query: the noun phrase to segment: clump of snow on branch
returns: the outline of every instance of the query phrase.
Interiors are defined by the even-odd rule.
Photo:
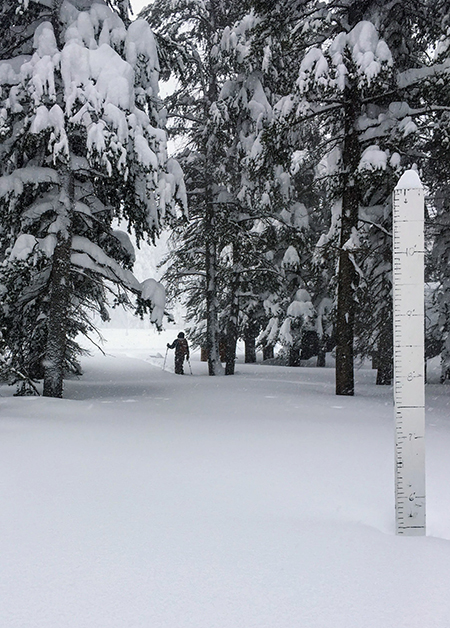
[[[134,276],[132,272],[124,268],[118,263],[110,257],[97,245],[86,238],[81,236],[73,236],[72,241],[72,249],[77,252],[72,254],[72,261],[74,265],[95,270],[100,274],[114,281],[119,280],[124,286],[133,291],[140,292],[140,284]]]
[[[17,196],[22,195],[25,185],[29,184],[34,185],[38,185],[41,183],[56,183],[60,180],[57,172],[49,168],[45,168],[32,166],[28,166],[28,167],[17,169],[11,174],[0,177],[0,198],[13,194]]]
[[[325,297],[321,299],[317,308],[316,329],[318,335],[321,339],[327,331],[324,327],[328,327],[327,322],[327,318],[329,317],[333,307],[333,302],[329,297]]]
[[[290,245],[285,252],[282,262],[282,268],[297,268],[300,264],[300,259],[297,251],[294,246]]]
[[[414,121],[413,121],[411,117],[407,116],[401,121],[399,125],[399,129],[402,133],[404,137],[416,132],[418,128]]]
[[[171,158],[168,159],[166,164],[167,172],[161,174],[158,188],[162,213],[164,215],[167,206],[171,205],[172,199],[177,198],[181,203],[183,207],[187,207],[187,194],[181,167],[177,160]]]
[[[291,174],[293,175],[297,174],[300,170],[306,159],[308,155],[308,151],[304,149],[302,150],[298,150],[294,151],[291,157]]]
[[[276,316],[279,314],[280,308],[279,304],[275,295],[270,295],[270,296],[265,299],[264,298],[263,305],[264,309],[267,314],[271,316]]]
[[[25,261],[30,255],[33,251],[37,243],[36,239],[33,235],[27,234],[21,234],[17,239],[9,254],[9,260],[12,261],[16,260]]]
[[[226,26],[223,31],[219,45],[215,47],[214,51],[217,56],[220,53],[233,53],[236,57],[238,63],[242,63],[249,55],[251,51],[251,41],[248,37],[248,33],[254,28],[258,21],[253,11],[252,11],[232,27]]]
[[[288,346],[292,345],[294,340],[291,331],[291,318],[286,318],[282,324],[279,331],[279,341],[283,344]]]
[[[310,49],[302,60],[297,81],[297,85],[302,93],[308,91],[313,84],[325,87],[336,87],[342,91],[345,87],[348,70],[346,63],[348,56],[356,66],[359,73],[359,82],[370,85],[371,81],[380,74],[383,67],[392,66],[393,61],[391,53],[385,41],[379,38],[376,28],[370,21],[361,21],[348,33],[343,32],[338,34],[326,51],[315,47]]]
[[[280,214],[280,216],[285,223],[298,229],[307,229],[309,225],[309,216],[307,208],[304,204],[299,202],[295,202],[292,206],[287,209],[283,209]]]
[[[286,316],[279,330],[278,339],[280,343],[286,346],[292,346],[298,342],[305,330],[313,328],[314,324],[315,310],[309,292],[305,289],[300,287],[295,294],[293,299],[288,305],[286,311]]]
[[[141,297],[144,301],[148,301],[152,303],[151,317],[151,321],[161,326],[164,313],[165,303],[166,298],[165,293],[165,289],[163,285],[152,278],[150,278],[141,283]]]
[[[278,338],[279,332],[279,321],[278,317],[272,317],[269,321],[266,327],[260,335],[259,338],[259,343],[264,344],[268,346],[272,346],[276,344]]]
[[[248,103],[248,107],[252,118],[256,124],[256,130],[259,131],[262,127],[262,121],[265,119],[270,118],[271,114],[271,107],[266,96],[260,80],[253,74],[249,79],[248,84],[248,88],[251,94],[251,98]]]
[[[314,307],[311,301],[311,297],[307,290],[302,288],[296,291],[294,299],[287,308],[287,315],[292,318],[301,319],[304,323],[311,322],[314,316]]]
[[[334,174],[340,169],[342,161],[342,152],[340,146],[336,146],[327,154],[320,161],[317,166],[317,174],[321,177],[326,177]]]
[[[338,235],[340,222],[342,214],[342,199],[338,199],[331,207],[331,222],[330,227],[327,233],[323,233],[320,237],[316,245],[315,250],[314,257],[317,264],[321,260],[322,251],[328,244],[331,241]]]
[[[372,145],[365,149],[362,155],[358,168],[359,171],[366,171],[385,170],[387,165],[388,156],[387,152],[382,150],[376,145]]]
[[[64,44],[59,50],[51,22],[43,22],[36,29],[33,42],[34,52],[32,56],[0,62],[0,85],[11,86],[21,84],[29,85],[35,108],[30,113],[30,132],[35,135],[50,129],[53,161],[68,159],[67,124],[85,127],[87,136],[88,156],[91,165],[101,166],[110,177],[116,167],[126,179],[128,173],[127,153],[130,142],[134,148],[135,158],[148,173],[147,186],[149,190],[153,187],[154,172],[164,172],[167,159],[166,138],[154,117],[155,111],[146,111],[145,99],[155,99],[158,95],[159,67],[155,39],[146,20],[135,20],[127,29],[119,17],[105,5],[94,3],[88,11],[79,11],[68,1],[61,8],[61,19],[66,25]],[[169,175],[170,185],[164,188],[163,199],[164,209],[170,201],[169,192],[181,186],[181,172],[173,167]],[[56,102],[57,72],[61,73],[64,95],[63,109]],[[149,202],[148,209],[152,214],[155,210],[154,203]],[[12,109],[11,97],[5,105]]]
[[[351,234],[349,238],[344,244],[342,248],[351,252],[356,250],[360,248],[361,246],[360,235],[358,231],[355,227],[352,227],[352,229]]]
[[[121,230],[117,229],[112,231],[112,233],[117,239],[120,243],[121,247],[125,250],[131,261],[134,262],[136,258],[135,248],[128,234]]]

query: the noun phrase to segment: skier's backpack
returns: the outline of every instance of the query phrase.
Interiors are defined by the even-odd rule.
[[[186,339],[185,338],[181,338],[179,339],[178,340],[178,346],[180,355],[185,356],[188,354],[188,344]]]

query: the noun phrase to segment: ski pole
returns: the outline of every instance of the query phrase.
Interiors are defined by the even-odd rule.
[[[193,375],[192,369],[190,361],[190,359],[187,360],[189,365],[190,370],[190,374]]]
[[[168,348],[166,348],[166,352],[165,354],[163,366],[162,370],[164,371],[165,370],[166,360],[168,352]]]

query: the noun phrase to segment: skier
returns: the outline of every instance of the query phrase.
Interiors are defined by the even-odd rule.
[[[167,349],[175,349],[175,374],[184,374],[183,363],[184,363],[184,359],[189,360],[190,355],[189,352],[189,346],[187,341],[183,332],[179,332],[177,337],[172,344],[167,343]]]

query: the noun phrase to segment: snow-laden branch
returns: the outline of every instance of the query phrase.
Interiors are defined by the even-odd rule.
[[[36,186],[42,183],[59,183],[59,174],[53,169],[44,167],[30,166],[23,168],[19,168],[9,175],[0,176],[0,199],[10,195],[20,196],[23,192],[25,185],[32,185]]]
[[[74,236],[72,240],[72,246],[73,252],[71,256],[71,261],[73,265],[84,270],[90,270],[101,275],[115,283],[118,283],[131,292],[137,295],[145,302],[150,303],[151,313],[151,321],[161,326],[165,305],[165,290],[162,284],[151,278],[148,279],[143,282],[139,282],[131,271],[123,268],[114,260],[110,257],[99,247],[86,238],[79,236]]]
[[[447,75],[450,71],[450,57],[442,63],[418,68],[408,69],[398,74],[397,79],[397,84],[400,89],[405,89],[418,84],[427,79],[434,78],[441,75]]]

